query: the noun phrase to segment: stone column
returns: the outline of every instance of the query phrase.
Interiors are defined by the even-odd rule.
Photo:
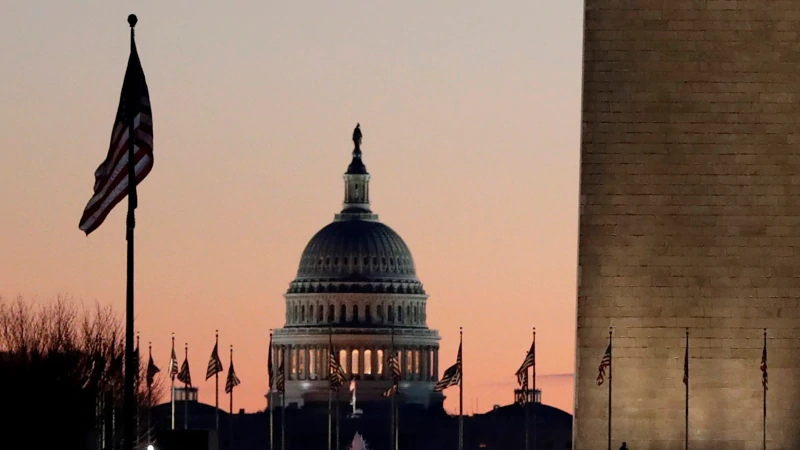
[[[424,381],[428,381],[429,367],[428,346],[422,346],[420,352],[420,380]]]
[[[434,349],[434,371],[432,376],[434,381],[438,381],[439,371],[439,356],[438,351]]]

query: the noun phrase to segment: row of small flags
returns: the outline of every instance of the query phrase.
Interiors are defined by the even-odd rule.
[[[599,365],[599,372],[596,381],[598,386],[602,385],[606,378],[606,370],[611,368],[612,360],[612,333],[610,330],[609,335],[609,343]],[[767,333],[764,329],[764,340],[760,365],[760,370],[762,374],[762,385],[764,390],[768,390],[767,346]],[[689,380],[689,332],[687,328],[683,371],[683,383],[688,386]]]
[[[188,357],[188,343],[185,348],[185,358],[179,369],[175,348],[175,341],[173,336],[171,354],[169,362],[168,375],[172,381],[176,379],[184,384],[188,387],[192,387],[192,382]],[[216,342],[211,354],[206,373],[206,381],[212,377],[224,371],[223,364],[219,356],[218,347],[218,342]],[[235,372],[232,357],[233,351],[231,346],[231,358],[225,386],[225,393],[231,393],[234,387],[238,386],[241,382]],[[149,359],[146,371],[146,381],[149,389],[153,386],[155,375],[161,371],[156,365],[152,356],[152,349],[150,349]],[[136,361],[138,361],[138,343],[135,352]]]

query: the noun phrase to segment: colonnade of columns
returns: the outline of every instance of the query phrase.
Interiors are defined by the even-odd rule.
[[[292,346],[274,346],[273,352],[276,356],[276,367],[280,364],[281,358],[285,358],[286,378],[290,380],[319,380],[328,378],[329,350],[328,346],[310,345],[294,345]],[[386,361],[391,351],[391,346],[350,346],[340,347],[334,346],[337,359],[347,375],[362,380],[387,380],[391,378],[390,370]],[[406,345],[394,347],[400,356],[401,378],[408,381],[436,381],[439,372],[438,363],[438,348],[434,346],[411,346]]]

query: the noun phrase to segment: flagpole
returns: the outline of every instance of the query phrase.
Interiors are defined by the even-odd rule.
[[[613,365],[613,348],[612,351],[609,362],[608,389],[608,421],[607,440],[608,450],[611,450],[612,440],[612,389],[613,381],[612,377]],[[611,350],[612,346],[613,327],[610,327],[609,332],[609,347]]]
[[[328,450],[332,450],[332,384],[332,380],[331,361],[334,356],[332,352],[334,351],[332,344],[332,330],[329,326],[329,334],[328,377],[329,382],[328,397]]]
[[[215,369],[215,422],[217,433],[219,433],[219,370],[222,370],[221,366],[220,368]],[[215,349],[218,349],[218,330],[215,330]]]
[[[124,404],[123,408],[124,422],[124,450],[134,450],[133,438],[134,434],[134,415],[133,356],[134,302],[134,247],[135,211],[137,204],[134,151],[135,144],[134,123],[135,114],[128,114],[128,141],[129,145],[128,152],[128,208],[126,224],[127,256],[126,328]],[[131,53],[135,47],[134,30],[138,18],[132,13],[127,19],[130,29],[130,35]],[[138,104],[139,100],[138,85],[134,85],[134,95],[129,95],[126,101],[130,102],[133,98]],[[128,105],[130,112],[138,110],[138,105]]]
[[[767,331],[765,327],[764,332],[764,359],[763,363],[764,365],[762,375],[763,401],[763,412],[762,435],[762,450],[766,450],[766,432],[767,410],[767,385],[765,382],[767,345]]]
[[[135,355],[136,365],[135,363],[136,376],[135,381],[136,381],[134,390],[137,401],[135,403],[135,431],[136,433],[135,440],[138,441],[140,437],[140,410],[139,406],[138,397],[140,385],[140,363],[141,359],[140,352],[140,335],[138,331],[136,334],[136,346]]]
[[[175,364],[177,367],[177,358],[173,362],[171,357],[170,365],[171,391],[171,429],[175,431],[175,417],[176,413],[175,394],[175,377],[172,364]],[[174,355],[175,341],[175,335],[173,331],[172,336],[172,355]]]
[[[689,381],[687,375],[685,384],[685,450],[688,450],[689,446]],[[689,343],[689,330],[690,329],[686,328],[686,362],[685,360],[687,374],[688,374],[688,365]]]
[[[533,331],[533,346],[534,348],[532,372],[533,388],[533,434],[533,449],[536,450],[537,446],[537,417],[536,390],[536,352],[535,348],[536,338],[536,330],[534,326]],[[526,425],[527,428],[527,422]]]
[[[460,370],[459,391],[459,447],[458,445],[459,450],[463,450],[464,443],[463,440],[463,384],[464,380],[463,369],[463,355],[462,357]],[[460,327],[460,348],[462,348],[463,340],[463,327]]]
[[[273,413],[274,399],[273,378],[271,375],[268,380],[269,388],[269,394],[268,398],[269,402],[269,446],[270,450],[274,450],[274,411]],[[268,374],[274,374],[274,365],[271,357],[272,353],[272,329],[270,329],[268,355],[269,353],[268,363],[270,367],[268,369]]]
[[[147,416],[147,432],[148,440],[147,444],[150,444],[151,413],[152,407],[151,403],[152,401],[152,385],[148,382],[148,391],[147,395],[148,399]],[[148,342],[149,351],[148,370],[149,372],[149,361],[152,356],[152,346],[151,342]]]
[[[340,390],[337,390],[336,393],[335,422],[336,420],[336,432],[335,437],[336,441],[335,450],[339,450],[340,446],[340,402],[341,404],[340,395]]]
[[[396,417],[395,419],[396,411],[396,401],[397,389],[395,389],[391,396],[390,407],[390,450],[397,450],[395,442],[396,430]],[[394,329],[393,326],[390,330],[391,336],[390,355],[392,358],[396,355],[395,351],[394,336]],[[391,372],[392,368],[387,367]],[[384,370],[384,375],[386,372],[386,367]],[[394,383],[394,378],[392,378],[392,382]]]
[[[283,367],[282,374],[283,384],[284,386],[281,392],[281,450],[285,450],[285,422],[286,424],[285,415],[285,394],[286,366],[285,362],[286,354],[285,347],[281,346],[281,360],[282,364],[278,367]]]
[[[525,450],[529,450],[530,447],[529,442],[529,400],[528,389],[529,389],[527,373],[525,372],[525,383],[522,389],[523,401],[522,405],[524,409],[524,446]],[[527,372],[527,368],[524,370]],[[535,336],[535,330],[534,333]]]
[[[229,394],[229,450],[233,450],[233,438],[234,440],[233,433],[233,395],[234,387],[231,387]],[[233,350],[233,346],[231,344],[230,349],[230,353],[231,369],[232,367]]]
[[[148,440],[149,442],[149,437],[151,422],[151,411],[152,407],[151,403],[152,399],[152,387],[150,383],[148,383],[147,388],[147,420]],[[148,342],[149,358],[152,358],[152,345],[150,341]],[[148,364],[148,372],[149,370],[149,362]]]
[[[188,392],[189,384],[184,381],[184,396],[183,400],[184,402],[184,430],[188,430]],[[185,343],[185,359],[188,365],[188,343]]]

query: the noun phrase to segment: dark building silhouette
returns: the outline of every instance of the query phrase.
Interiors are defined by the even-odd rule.
[[[219,450],[263,450],[269,448],[269,410],[246,414],[243,410],[232,415],[220,410],[220,433],[215,433],[215,407],[191,400],[186,409],[180,400],[176,405],[176,435],[188,439],[206,436],[219,442]],[[458,448],[458,417],[446,414],[441,407],[425,408],[421,405],[409,404],[400,408],[400,450],[439,450],[443,448]],[[517,403],[496,407],[487,413],[464,417],[464,435],[465,449],[518,449],[524,447],[524,409]],[[350,417],[351,407],[343,392],[339,406],[339,434],[340,450],[345,450],[356,432],[364,436],[371,450],[390,450],[390,413],[388,400],[381,403],[369,402],[358,405],[363,414],[357,418]],[[288,407],[285,412],[286,424],[286,450],[326,449],[328,436],[328,403],[306,403],[302,408]],[[562,410],[538,403],[529,405],[529,428],[532,440],[535,426],[537,440],[537,450],[570,449],[572,441],[572,416]],[[150,413],[156,439],[165,440],[171,427],[170,402],[155,407]],[[280,448],[281,411],[275,408],[273,419],[276,450]],[[185,409],[189,412],[189,429],[194,435],[183,431]],[[161,441],[156,441],[156,448],[160,450],[172,450],[177,447],[166,448]],[[334,419],[334,444],[336,439]]]

